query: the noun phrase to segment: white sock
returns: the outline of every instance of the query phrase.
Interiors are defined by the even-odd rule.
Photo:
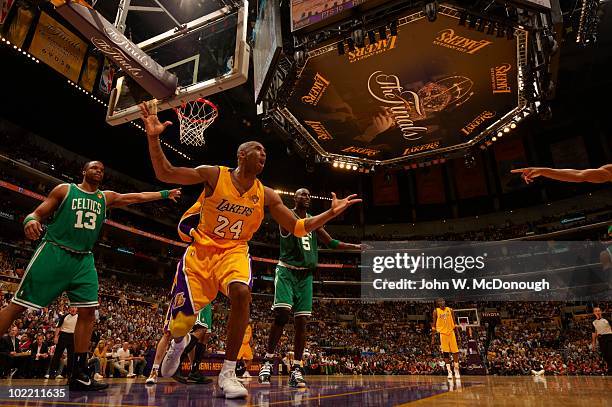
[[[446,364],[447,369],[448,373],[452,373],[451,366],[450,364]]]
[[[221,370],[220,375],[235,375],[236,363],[238,362],[234,361],[224,360],[224,362]]]
[[[152,370],[159,370],[159,364],[153,364],[152,366]]]
[[[266,353],[265,355],[265,359],[273,359],[275,355],[272,353]]]
[[[454,367],[456,371],[457,370],[458,372],[459,368],[459,363],[454,363]]]

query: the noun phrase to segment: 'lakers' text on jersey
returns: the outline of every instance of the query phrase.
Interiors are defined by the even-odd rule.
[[[241,195],[232,182],[230,169],[226,167],[219,167],[220,171],[218,181],[212,196],[206,197],[202,194],[198,200],[200,204],[199,211],[199,223],[195,229],[189,227],[189,221],[185,222],[184,230],[179,224],[179,231],[192,237],[195,243],[206,246],[213,246],[219,248],[230,248],[247,244],[259,227],[263,219],[264,213],[264,185],[257,179],[250,189]],[[188,213],[196,208],[197,202],[184,216],[190,217]],[[195,216],[191,216],[191,222],[195,221]]]
[[[436,308],[437,319],[436,322],[436,331],[441,334],[449,334],[454,332],[455,325],[454,321],[452,317],[452,309],[446,306],[443,311],[441,308]]]

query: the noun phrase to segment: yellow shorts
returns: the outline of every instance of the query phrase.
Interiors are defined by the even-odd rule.
[[[250,260],[247,245],[226,249],[200,245],[194,243],[189,246],[178,265],[172,289],[172,299],[168,319],[173,318],[180,312],[186,315],[193,315],[210,303],[220,291],[227,296],[230,284],[236,282],[252,287],[252,278]]]
[[[253,352],[251,347],[247,344],[243,344],[240,349],[238,355],[237,359],[240,360],[252,360],[253,358]]]
[[[440,334],[441,347],[441,351],[443,352],[458,353],[458,347],[454,331],[453,331],[449,334]]]

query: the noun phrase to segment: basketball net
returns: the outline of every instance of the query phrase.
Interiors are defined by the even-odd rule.
[[[216,105],[207,99],[199,98],[193,101],[184,103],[179,107],[174,109],[179,119],[180,127],[180,142],[184,144],[195,146],[203,146],[205,143],[204,132],[215,120],[218,116],[218,109]]]
[[[461,322],[460,325],[462,331],[465,332],[466,332],[467,328],[467,323],[463,322]]]

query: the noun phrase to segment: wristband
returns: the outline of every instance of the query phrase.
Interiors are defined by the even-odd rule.
[[[160,192],[162,199],[168,199],[170,194],[171,193],[167,190],[164,190],[160,191]]]
[[[329,242],[328,246],[332,249],[336,249],[340,244],[339,240],[333,239]]]
[[[23,222],[23,226],[26,226],[29,222],[34,221],[38,221],[38,219],[34,216],[30,215],[26,217]]]
[[[296,222],[293,233],[296,237],[302,237],[307,235],[308,233],[305,228],[305,219],[298,219]]]

